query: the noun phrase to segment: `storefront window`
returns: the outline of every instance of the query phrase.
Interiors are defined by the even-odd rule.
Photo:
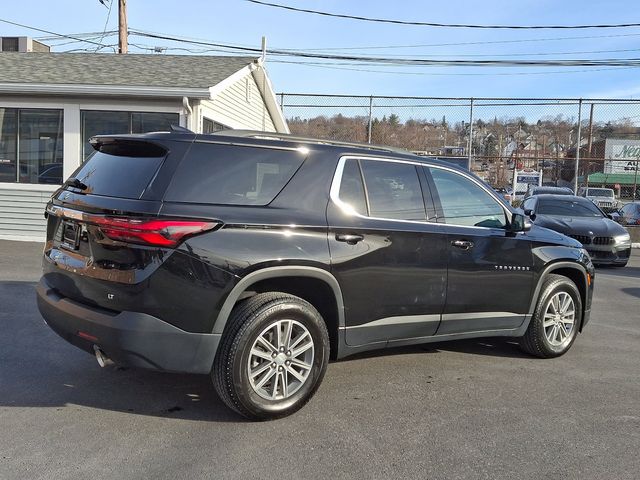
[[[178,124],[180,116],[176,113],[134,112],[104,111],[81,111],[82,138],[84,139],[83,148],[83,162],[94,151],[89,142],[90,138],[96,135],[143,133],[158,131],[169,131],[171,124]]]
[[[6,109],[0,108],[0,182],[16,182],[17,177],[17,109]]]
[[[8,182],[58,184],[62,184],[63,166],[63,110],[33,109],[6,109],[0,108],[0,182]]]
[[[229,129],[229,127],[205,117],[203,120],[203,126],[202,133],[207,134],[213,133],[222,130]]]
[[[143,133],[161,131],[169,131],[172,124],[178,124],[179,121],[178,114],[166,113],[132,113],[132,133]]]

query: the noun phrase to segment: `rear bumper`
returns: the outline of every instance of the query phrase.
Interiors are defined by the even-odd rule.
[[[72,344],[92,354],[96,344],[104,353],[118,364],[157,370],[178,372],[207,374],[210,372],[221,335],[196,333],[187,332],[148,314],[133,312],[115,312],[82,304],[60,295],[42,279],[37,287],[37,301],[40,312],[48,325],[59,335]],[[83,332],[83,337],[79,336],[77,332]]]

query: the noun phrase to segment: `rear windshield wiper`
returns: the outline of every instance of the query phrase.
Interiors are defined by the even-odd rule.
[[[64,186],[70,186],[85,191],[88,187],[88,186],[78,179],[74,177],[70,177],[65,183]]]

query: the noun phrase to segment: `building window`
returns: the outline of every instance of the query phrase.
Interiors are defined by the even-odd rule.
[[[173,113],[137,112],[115,111],[85,111],[81,111],[81,125],[83,142],[83,162],[94,151],[89,142],[90,138],[96,135],[140,133],[145,133],[157,131],[169,131],[172,124],[178,125],[179,121],[179,114]]]
[[[0,182],[62,184],[63,151],[63,110],[35,109],[16,109],[0,108]]]
[[[203,120],[203,125],[202,134],[208,134],[223,130],[229,129],[231,128],[222,124],[209,119],[205,117]]]
[[[1,51],[8,52],[19,52],[19,37],[4,37],[0,39],[2,46]]]

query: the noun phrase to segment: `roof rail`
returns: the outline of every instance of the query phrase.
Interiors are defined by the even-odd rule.
[[[339,141],[329,140],[283,133],[259,131],[253,130],[230,129],[228,130],[222,130],[212,133],[212,135],[246,138],[268,139],[286,141],[298,141],[307,143],[354,147],[364,149],[381,150],[415,156],[410,151],[400,148],[388,146],[364,143]]]

